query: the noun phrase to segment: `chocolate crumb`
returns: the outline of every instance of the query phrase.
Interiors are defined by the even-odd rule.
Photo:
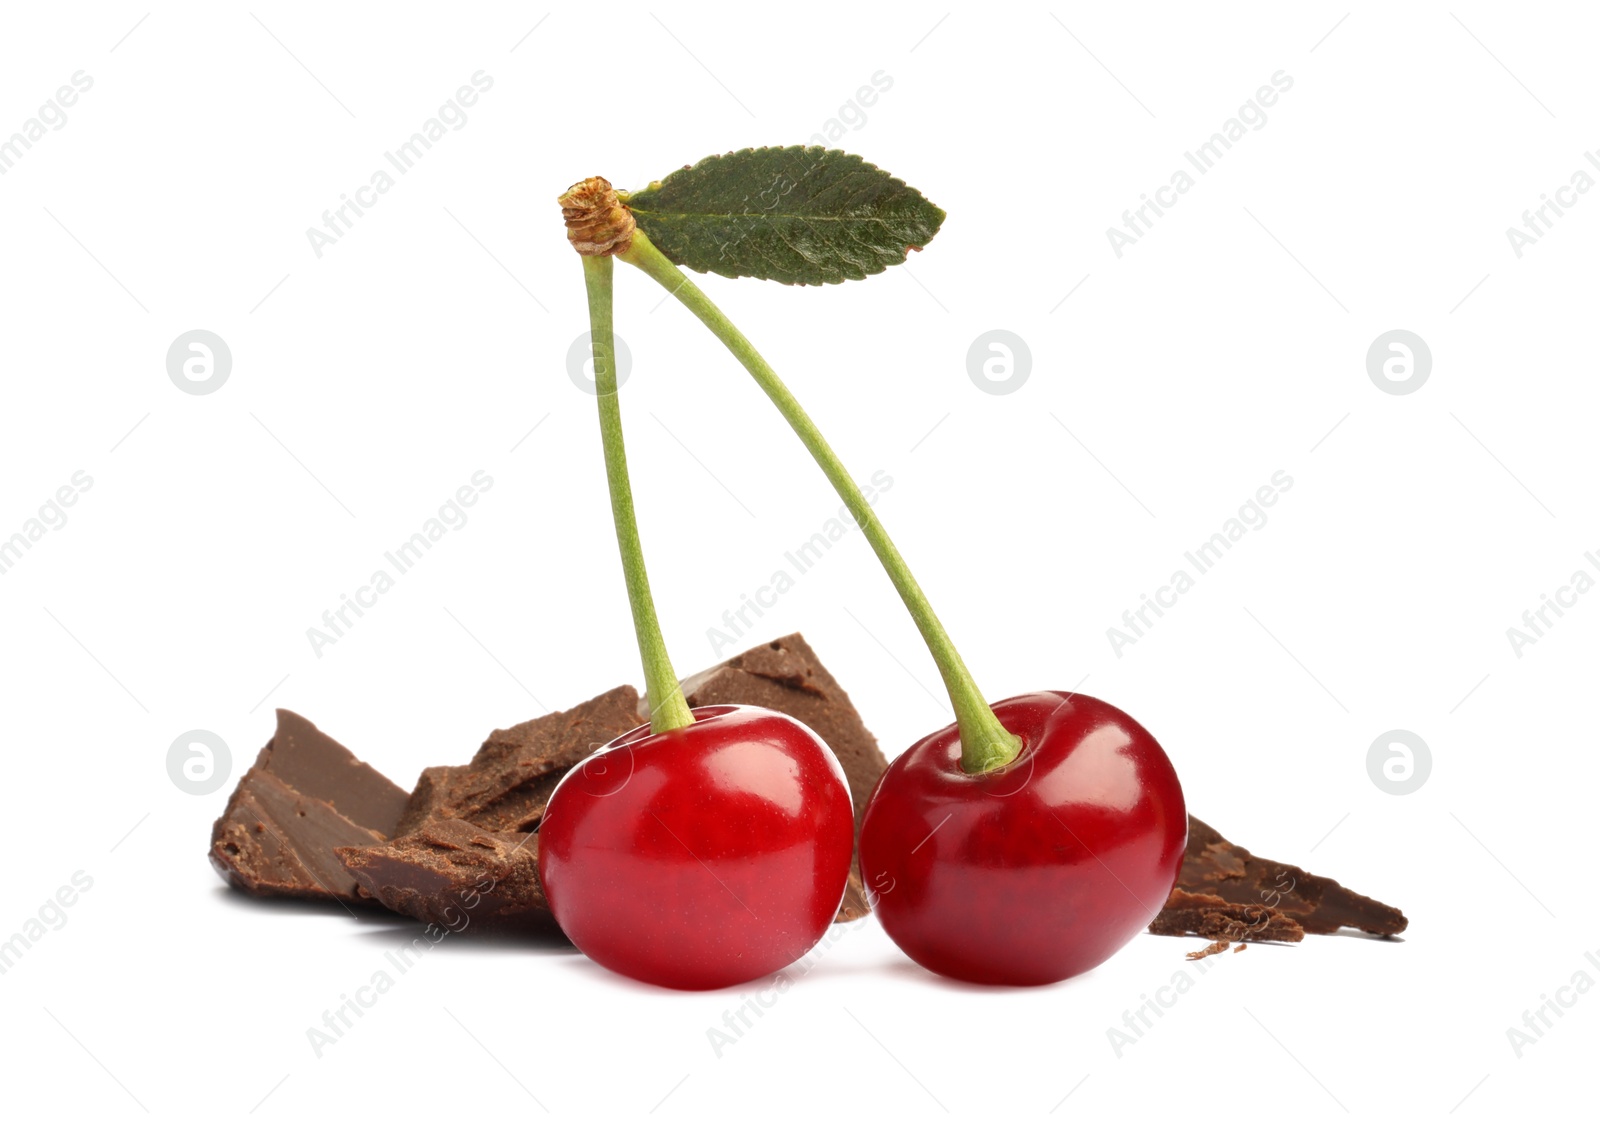
[[[1227,951],[1230,945],[1227,940],[1218,940],[1202,949],[1186,953],[1186,959],[1190,961],[1197,961]]]

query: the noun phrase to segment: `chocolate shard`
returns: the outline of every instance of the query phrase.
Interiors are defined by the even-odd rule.
[[[214,824],[209,855],[213,866],[228,883],[250,894],[330,901],[356,898],[356,885],[333,851],[339,846],[380,843],[392,832],[408,798],[405,792],[301,716],[279,709],[275,734],[237,785],[221,817]]]
[[[749,704],[776,710],[807,725],[831,748],[843,767],[852,797],[857,838],[870,794],[888,765],[884,755],[845,692],[799,633],[794,633],[752,649],[682,681],[682,688],[691,707],[724,704]],[[860,875],[858,857],[852,860],[851,879],[835,922],[848,922],[871,913],[870,903]]]
[[[552,791],[568,770],[607,742],[640,724],[638,693],[630,686],[620,686],[574,707],[492,732],[467,766],[425,768],[396,828],[396,836],[409,834],[434,821],[461,819],[489,832],[524,833],[535,831]]]
[[[1388,937],[1404,931],[1409,922],[1399,910],[1346,889],[1336,881],[1307,872],[1295,866],[1259,857],[1225,839],[1218,831],[1191,815],[1187,848],[1177,886],[1149,930],[1166,935],[1196,934],[1209,938],[1298,940],[1304,933],[1331,934],[1345,927]]]
[[[382,844],[340,847],[335,851],[363,894],[392,910],[455,932],[485,933],[543,931],[557,932],[537,876],[537,834],[490,832],[457,818],[432,822],[414,832]]]

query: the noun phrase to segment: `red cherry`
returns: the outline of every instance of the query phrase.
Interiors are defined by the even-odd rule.
[[[907,955],[933,972],[981,984],[1032,985],[1054,982],[1090,969],[1113,954],[1154,919],[1178,878],[1187,837],[1186,807],[1176,772],[1156,740],[1125,712],[1086,695],[1047,691],[1010,698],[992,706],[1002,725],[1025,741],[1018,758],[999,770],[973,775],[961,769],[959,736],[955,724],[921,739],[892,763],[869,799],[859,846],[863,875],[876,894],[875,909],[883,928]]]
[[[696,707],[692,724],[655,735],[644,725],[617,738],[574,768],[554,790],[539,828],[538,870],[552,913],[569,939],[585,954],[610,970],[653,984],[681,989],[715,989],[771,974],[799,959],[822,937],[841,904],[851,863],[854,826],[850,794],[838,759],[808,727],[780,713],[749,706]]]

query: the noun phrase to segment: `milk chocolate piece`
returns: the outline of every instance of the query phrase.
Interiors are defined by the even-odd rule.
[[[537,834],[488,832],[463,820],[451,819],[431,822],[415,832],[382,844],[340,847],[335,851],[363,894],[390,909],[458,933],[557,931],[537,877]]]
[[[1345,927],[1388,937],[1404,931],[1409,921],[1399,910],[1346,889],[1337,882],[1290,865],[1258,857],[1223,838],[1216,830],[1190,815],[1187,847],[1177,886],[1149,930],[1168,935],[1196,934],[1213,939],[1298,941],[1304,933],[1331,934]]]
[[[237,785],[222,816],[214,824],[209,857],[214,867],[230,884],[250,894],[318,900],[355,899],[357,887],[333,851],[338,846],[381,843],[394,828],[407,800],[406,793],[305,719],[280,708],[275,733]]]
[[[857,837],[870,793],[887,767],[887,761],[847,695],[798,632],[757,647],[681,682],[690,707],[724,704],[749,704],[784,713],[810,727],[833,751],[843,767],[852,796]],[[836,921],[845,922],[870,914],[870,908],[861,879],[858,860],[853,860],[851,880]]]
[[[425,768],[396,828],[396,835],[406,835],[434,821],[460,819],[488,831],[525,834],[536,829],[551,792],[568,770],[607,742],[640,724],[638,693],[630,686],[620,686],[572,708],[492,732],[467,766]]]

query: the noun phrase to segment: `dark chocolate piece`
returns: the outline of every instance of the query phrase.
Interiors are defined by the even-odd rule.
[[[237,785],[222,816],[214,824],[209,857],[213,865],[229,884],[254,895],[323,900],[355,899],[357,887],[333,851],[338,846],[380,843],[392,832],[406,802],[406,793],[305,719],[280,708],[275,734]]]
[[[396,829],[396,836],[408,834],[436,820],[462,819],[490,832],[527,833],[536,829],[552,790],[569,769],[607,742],[640,724],[638,693],[630,686],[620,686],[566,711],[554,713],[492,733],[467,766],[425,768]]]
[[[415,832],[382,844],[338,848],[337,855],[358,883],[362,895],[376,900],[388,908],[454,932],[557,931],[537,877],[537,835],[533,833],[495,833],[458,819],[431,822]]]
[[[1216,830],[1190,815],[1187,847],[1177,886],[1149,929],[1160,935],[1196,934],[1212,939],[1284,939],[1297,942],[1303,933],[1326,934],[1349,928],[1387,936],[1403,932],[1409,922],[1399,910],[1346,889],[1337,882],[1290,865],[1258,857],[1223,838]]]

